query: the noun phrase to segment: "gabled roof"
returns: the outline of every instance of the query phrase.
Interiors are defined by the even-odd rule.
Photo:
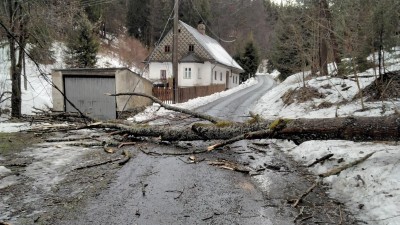
[[[219,63],[229,67],[243,71],[243,69],[229,54],[216,40],[206,35],[201,34],[198,30],[181,21],[179,21],[181,25],[183,25],[194,37],[198,42],[199,44],[203,46],[206,50],[213,58],[213,59]]]
[[[197,55],[194,53],[189,53],[189,54],[183,57],[179,62],[191,62],[200,63],[204,63],[205,60],[201,58]]]

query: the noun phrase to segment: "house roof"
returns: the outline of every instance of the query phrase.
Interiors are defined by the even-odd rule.
[[[204,47],[213,58],[217,62],[229,67],[243,71],[243,69],[229,54],[216,40],[206,35],[201,34],[198,30],[181,21],[180,20],[180,24],[184,26],[194,37],[198,42],[198,43]]]
[[[200,63],[204,63],[205,60],[200,57],[194,53],[189,53],[189,54],[183,57],[180,61],[181,62],[191,62]]]

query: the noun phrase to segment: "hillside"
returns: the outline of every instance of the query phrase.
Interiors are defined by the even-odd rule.
[[[61,42],[55,42],[52,46],[51,51],[53,54],[54,63],[50,64],[39,64],[39,69],[34,62],[27,57],[26,62],[25,73],[27,78],[26,87],[24,79],[22,79],[22,114],[31,114],[36,110],[33,108],[42,109],[47,109],[52,108],[52,96],[51,78],[50,74],[53,69],[63,69],[68,67],[65,63],[66,53],[66,46]],[[126,37],[122,35],[120,38],[115,39],[111,42],[103,41],[98,54],[96,67],[101,68],[123,67],[127,67],[136,72],[141,74],[140,62],[146,57],[147,51],[136,41],[132,38]],[[9,72],[10,65],[8,45],[4,43],[0,45],[0,94],[5,91],[11,91],[11,82]],[[0,113],[8,114],[10,106],[10,99],[0,103]],[[10,95],[4,95],[4,99]],[[129,57],[132,55],[136,55],[136,57]],[[47,77],[43,78],[43,73]]]

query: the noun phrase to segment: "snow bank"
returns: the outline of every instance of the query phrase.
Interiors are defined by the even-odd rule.
[[[328,185],[332,188],[330,192],[330,196],[344,203],[361,220],[373,224],[397,225],[400,224],[400,173],[400,147],[395,143],[357,143],[349,141],[309,141],[287,151],[295,160],[308,165],[325,155],[332,153],[334,156],[329,160],[323,164],[318,164],[310,168],[310,171],[316,174],[323,173],[341,165],[352,162],[374,151],[374,155],[362,163],[343,171],[338,175],[331,176],[323,180],[324,184]]]
[[[290,118],[328,118],[337,116],[341,117],[350,116],[379,116],[393,114],[395,110],[400,108],[400,100],[377,102],[364,102],[366,110],[361,111],[361,101],[351,101],[359,91],[355,79],[345,79],[327,76],[313,78],[306,81],[306,86],[316,88],[318,92],[322,93],[327,97],[316,99],[312,99],[308,102],[285,105],[281,97],[290,90],[294,90],[303,86],[303,81],[302,74],[298,73],[291,76],[261,98],[258,104],[254,110],[254,112],[259,114],[263,117],[269,119],[273,119],[281,117]],[[362,89],[369,85],[375,80],[374,71],[371,69],[359,74],[359,82]],[[331,103],[332,107],[318,107],[324,103]],[[399,65],[391,65],[395,69],[400,69]]]

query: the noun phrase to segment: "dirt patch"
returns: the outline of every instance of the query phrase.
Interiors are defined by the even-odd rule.
[[[26,148],[42,141],[42,137],[38,137],[33,133],[24,132],[8,133],[4,133],[0,132],[0,155],[4,156],[20,152],[21,151]]]
[[[333,106],[334,104],[330,102],[325,101],[321,103],[315,108],[321,109],[328,108],[329,108]]]
[[[325,94],[318,92],[317,88],[311,87],[300,87],[302,88],[297,88],[293,90],[290,90],[283,95],[282,98],[283,102],[287,105],[297,102],[297,103],[301,103],[312,100],[314,98],[325,98]]]
[[[384,100],[400,98],[400,71],[394,71],[396,72],[385,73],[374,82],[368,86],[363,90],[363,96],[367,97],[367,101],[380,101]],[[356,96],[359,98],[359,95]]]

